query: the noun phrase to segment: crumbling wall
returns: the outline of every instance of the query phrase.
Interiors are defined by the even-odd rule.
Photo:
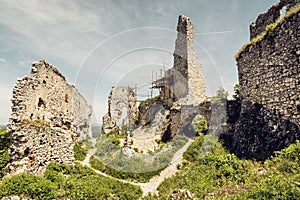
[[[67,83],[64,77],[54,66],[43,60],[38,62],[33,63],[30,75],[18,80],[13,90],[12,105],[12,110],[8,126],[8,130],[11,135],[10,157],[9,172],[26,172],[38,174],[43,172],[48,163],[55,161],[66,164],[70,164],[74,161],[73,147],[76,142],[87,137],[90,129],[90,117],[92,113],[91,107],[75,88]]]
[[[192,23],[190,19],[186,16],[180,15],[178,20],[177,31],[177,38],[175,42],[174,61],[173,68],[167,71],[166,72],[165,77],[155,82],[157,88],[160,88],[160,96],[166,101],[170,99],[172,103],[178,100],[181,105],[196,105],[207,100],[206,93],[206,87],[204,79],[202,72],[202,66],[200,62],[196,52],[194,48],[194,31]],[[170,102],[167,103],[170,105]]]
[[[264,31],[267,26],[268,25],[273,23],[282,16],[284,11],[288,12],[289,10],[299,2],[299,0],[282,0],[277,4],[273,5],[266,13],[263,13],[258,16],[257,20],[250,25],[250,40],[256,37]],[[282,8],[286,7],[285,8],[285,9]]]
[[[194,29],[191,21],[187,16],[180,15],[178,20],[177,31],[178,31],[177,38],[175,43],[174,58],[174,70],[182,76],[177,77],[178,80],[175,81],[175,92],[177,99],[186,98],[188,102],[185,104],[198,104],[207,100],[206,93],[206,87],[204,79],[202,72],[202,66],[200,62],[196,52],[194,48]],[[186,80],[180,80],[184,78]]]
[[[238,72],[240,87],[240,93],[242,102],[241,115],[235,127],[233,150],[239,155],[247,157],[255,157],[259,159],[263,159],[269,155],[275,150],[279,150],[300,138],[299,126],[300,124],[300,63],[300,9],[298,4],[287,16],[271,29],[266,32],[264,36],[260,40],[248,44],[241,53],[237,56]],[[280,1],[280,7],[283,6],[286,1]],[[265,24],[256,24],[263,27],[259,27],[264,30]],[[291,9],[289,3],[286,8]],[[287,1],[287,3],[296,2],[294,1]],[[258,20],[261,20],[261,15]],[[271,14],[269,12],[265,15]]]
[[[136,95],[133,87],[123,87],[119,86],[117,87],[113,87],[108,98],[108,113],[104,115],[102,129],[104,133],[108,133],[113,130],[116,129],[120,129],[123,125],[131,123],[134,123],[137,118],[137,117]]]
[[[177,38],[175,42],[174,59],[173,67],[165,72],[165,76],[154,82],[154,88],[160,88],[160,97],[158,100],[166,109],[170,111],[170,115],[167,120],[169,125],[163,136],[163,140],[169,140],[175,137],[176,134],[183,130],[181,126],[186,126],[181,123],[185,120],[189,120],[189,114],[194,115],[186,110],[180,110],[183,108],[191,108],[196,107],[200,104],[207,101],[206,90],[206,86],[202,71],[202,67],[197,54],[194,48],[194,29],[191,21],[187,16],[180,15],[178,19],[177,30]],[[139,121],[143,119],[143,122],[149,122],[149,111],[152,109],[150,105],[148,109],[140,110],[140,116]]]

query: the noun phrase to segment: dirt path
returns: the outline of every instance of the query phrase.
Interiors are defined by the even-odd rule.
[[[135,183],[121,179],[116,178],[109,175],[93,168],[90,165],[89,161],[91,157],[92,156],[96,153],[97,149],[95,148],[89,150],[86,157],[84,161],[77,161],[84,166],[86,166],[92,169],[98,174],[112,179],[117,180],[121,182],[130,184],[138,186],[141,186],[137,183]]]
[[[175,153],[170,164],[160,173],[160,175],[154,177],[149,180],[148,182],[144,183],[137,183],[124,180],[115,178],[100,171],[94,169],[90,166],[89,161],[91,157],[91,156],[95,154],[97,149],[95,148],[89,150],[86,157],[84,161],[80,162],[83,166],[87,166],[93,169],[96,173],[104,176],[110,178],[120,181],[124,183],[128,183],[133,185],[140,186],[143,192],[143,197],[147,195],[149,193],[155,194],[159,191],[157,191],[157,187],[163,182],[165,178],[168,178],[175,174],[178,170],[177,165],[181,163],[183,158],[183,154],[187,149],[193,141],[192,139],[189,139],[187,143],[180,149]]]
[[[159,185],[163,182],[165,178],[168,178],[175,174],[178,171],[177,166],[177,165],[181,163],[183,158],[183,154],[187,149],[193,141],[194,140],[189,139],[189,141],[179,150],[175,153],[173,158],[171,162],[168,167],[167,167],[161,172],[159,176],[156,176],[150,179],[149,182],[145,183],[138,183],[138,184],[141,188],[143,192],[143,197],[147,195],[149,193],[155,194],[158,192],[157,189]]]

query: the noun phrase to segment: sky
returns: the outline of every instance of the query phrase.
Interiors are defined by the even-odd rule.
[[[195,49],[203,66],[208,96],[214,95],[220,86],[232,93],[234,85],[238,82],[237,73],[237,67],[234,58],[235,53],[249,40],[249,25],[254,21],[260,13],[264,12],[272,5],[278,2],[274,0],[225,0],[163,0],[87,0],[83,1],[75,0],[0,0],[0,105],[0,124],[6,124],[10,113],[12,90],[17,79],[29,74],[32,62],[44,59],[58,68],[70,84],[75,85],[92,106],[94,111],[93,122],[101,123],[101,117],[107,110],[107,98],[112,85],[137,86],[139,99],[143,99],[150,94],[149,84],[152,80],[152,71],[155,77],[160,75],[160,69],[164,68],[168,69],[172,67],[178,16],[182,14],[191,18],[195,33]]]

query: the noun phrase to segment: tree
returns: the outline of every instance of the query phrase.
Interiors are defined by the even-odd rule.
[[[240,100],[240,85],[239,84],[235,84],[234,89],[234,91],[233,98],[238,101]]]
[[[220,86],[216,93],[216,96],[214,96],[213,95],[212,100],[217,101],[223,99],[228,99],[229,93],[229,92],[224,89],[224,88]]]

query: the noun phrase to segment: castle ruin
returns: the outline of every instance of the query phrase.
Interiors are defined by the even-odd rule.
[[[81,96],[74,86],[68,84],[64,76],[54,67],[46,61],[33,62],[30,75],[18,80],[13,90],[12,105],[12,111],[9,119],[8,130],[11,136],[10,157],[8,168],[9,173],[15,173],[26,172],[34,174],[38,174],[43,173],[47,165],[51,162],[55,161],[62,164],[73,164],[74,158],[73,148],[75,143],[86,138],[90,131],[90,118],[92,114],[92,110],[83,96]]]
[[[192,23],[190,19],[186,16],[180,15],[178,20],[177,31],[177,38],[175,44],[175,48],[173,56],[174,58],[173,68],[167,71],[166,72],[164,77],[154,82],[154,87],[160,89],[160,96],[162,100],[167,101],[172,104],[178,100],[180,105],[197,105],[207,100],[206,91],[206,87],[204,78],[202,72],[202,66],[200,62],[196,52],[194,48],[194,31]]]
[[[112,87],[112,89],[108,98],[108,113],[103,116],[103,120],[102,131],[104,133],[108,133],[112,131],[113,130],[121,130],[121,127],[126,124],[133,124],[137,117],[136,94],[134,90],[134,88],[130,87],[116,86],[118,87]]]

